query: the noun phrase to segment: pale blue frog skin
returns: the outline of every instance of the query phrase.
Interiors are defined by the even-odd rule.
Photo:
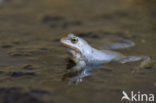
[[[60,41],[63,46],[67,48],[67,49],[71,55],[71,59],[76,63],[76,66],[74,68],[75,70],[79,70],[81,69],[87,65],[93,65],[109,63],[109,62],[114,61],[118,62],[123,64],[124,63],[136,61],[142,60],[140,67],[141,68],[143,67],[150,62],[150,57],[146,56],[126,56],[118,52],[113,51],[107,49],[114,49],[127,48],[135,45],[134,44],[134,43],[130,41],[127,40],[127,45],[126,43],[118,44],[114,44],[110,46],[107,46],[106,49],[100,50],[98,50],[92,47],[83,39],[74,35],[75,34],[68,34],[68,36],[60,39]]]

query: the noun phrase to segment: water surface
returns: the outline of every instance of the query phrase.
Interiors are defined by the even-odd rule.
[[[69,33],[75,33],[81,36],[89,42],[94,47],[99,48],[111,43],[111,41],[118,39],[128,39],[133,40],[136,44],[136,46],[132,48],[120,51],[118,51],[127,55],[136,55],[140,56],[145,55],[150,56],[154,62],[156,58],[155,52],[156,36],[156,4],[155,0],[101,0],[28,0],[2,0],[0,7],[0,83],[1,92],[0,94],[1,102],[7,101],[7,103],[12,103],[12,101],[16,101],[16,103],[20,103],[26,101],[30,103],[74,103],[119,103],[122,95],[122,90],[128,91],[140,91],[144,93],[156,93],[156,78],[155,80],[156,71],[155,64],[147,68],[145,68],[134,74],[131,73],[138,64],[139,63],[131,63],[123,65],[112,63],[104,66],[103,68],[92,71],[94,75],[90,77],[84,78],[83,82],[79,83],[78,85],[70,84],[66,81],[61,80],[67,71],[67,64],[70,64],[65,48],[60,45],[59,40],[61,37],[65,36]],[[20,99],[17,97],[21,96]]]

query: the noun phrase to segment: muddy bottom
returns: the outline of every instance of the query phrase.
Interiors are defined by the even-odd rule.
[[[0,0],[0,25],[1,23],[0,32],[0,102],[3,103],[73,103],[121,103],[122,92],[123,90],[129,94],[131,91],[145,93],[151,93],[156,94],[156,81],[155,77],[156,73],[156,67],[155,62],[156,58],[155,54],[156,50],[155,46],[156,42],[156,4],[155,0],[99,0],[72,0],[68,1],[58,0]],[[135,47],[123,50],[117,50],[125,55],[148,56],[152,58],[153,65],[142,69],[135,73],[131,73],[139,63],[130,63],[122,65],[115,63],[106,64],[104,67],[92,71],[93,76],[84,78],[82,82],[78,83],[68,83],[75,74],[68,74],[67,71],[73,64],[69,59],[65,48],[62,47],[59,41],[60,38],[67,35],[69,33],[75,33],[89,42],[93,47],[98,48],[111,44],[113,40],[130,39],[136,43]]]

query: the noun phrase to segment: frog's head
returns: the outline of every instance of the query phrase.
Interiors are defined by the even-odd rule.
[[[61,39],[60,41],[63,46],[67,48],[76,52],[77,53],[83,54],[90,53],[91,49],[91,48],[87,42],[83,39],[74,35],[75,34],[68,34],[68,36]]]

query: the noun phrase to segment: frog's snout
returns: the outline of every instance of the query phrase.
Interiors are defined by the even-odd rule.
[[[61,43],[67,40],[69,40],[69,38],[65,37],[63,38],[61,38],[60,41]]]

